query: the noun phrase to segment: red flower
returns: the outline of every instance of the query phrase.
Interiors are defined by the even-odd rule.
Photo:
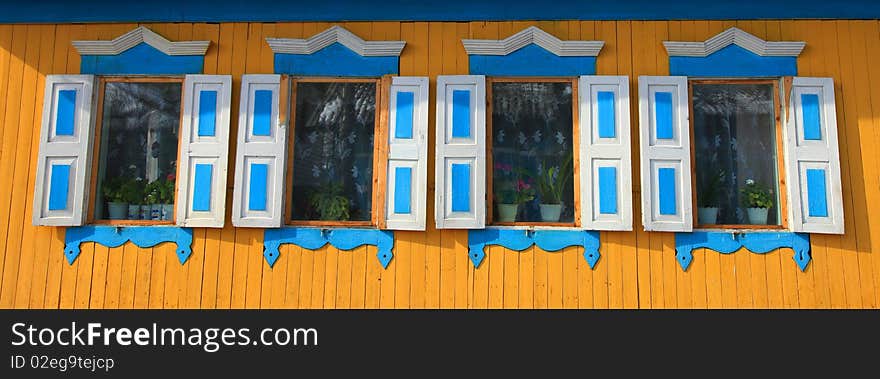
[[[166,178],[167,181],[174,181],[176,178],[175,174],[173,173],[169,173]]]

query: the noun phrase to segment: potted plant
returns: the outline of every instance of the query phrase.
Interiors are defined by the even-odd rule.
[[[716,224],[718,211],[718,198],[721,184],[724,179],[724,170],[718,170],[706,179],[700,193],[698,205],[698,224]]]
[[[767,189],[752,179],[747,179],[746,184],[740,191],[742,196],[741,201],[742,205],[747,208],[747,213],[750,224],[761,225],[767,224],[768,215],[768,211],[773,205],[773,200],[771,196],[771,191]]]
[[[114,177],[104,182],[101,189],[103,196],[107,203],[108,215],[109,219],[114,220],[125,219],[128,206],[122,191],[122,178]]]
[[[571,178],[572,162],[572,156],[570,153],[560,166],[549,166],[546,162],[542,163],[537,180],[541,201],[539,205],[542,222],[555,222],[559,221],[563,207],[562,198],[563,192],[568,182]]]
[[[524,175],[522,169],[515,172],[510,164],[496,163],[495,166],[496,171],[495,178],[497,178],[495,186],[495,201],[498,212],[497,222],[515,222],[520,205],[534,199],[535,195],[535,191],[531,184],[525,182],[522,178]]]
[[[123,184],[120,190],[125,200],[128,204],[127,219],[139,219],[140,215],[141,203],[144,197],[144,186],[142,178],[135,178],[127,181]]]
[[[173,216],[174,207],[173,203],[174,199],[175,181],[175,174],[171,173],[166,176],[165,180],[161,182],[159,189],[160,193],[161,211],[161,220],[172,220]]]
[[[145,194],[144,201],[148,210],[148,220],[161,220],[160,186],[163,184],[158,180],[148,183],[145,188]]]
[[[320,220],[343,221],[349,220],[350,216],[350,199],[343,195],[343,185],[339,183],[328,182],[320,187],[309,196],[310,205],[317,214]]]

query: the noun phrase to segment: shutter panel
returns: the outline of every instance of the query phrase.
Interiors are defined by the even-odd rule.
[[[584,228],[594,230],[632,230],[632,199],[629,100],[629,84],[627,76],[581,76],[578,87],[579,101],[579,161],[581,197],[581,220]]]
[[[280,227],[282,223],[285,156],[285,150],[287,139],[287,124],[280,121],[280,75],[242,75],[242,82],[238,130],[232,222],[235,227]]]
[[[806,232],[836,234],[844,234],[844,225],[836,115],[833,78],[817,78],[795,77],[792,81],[784,140],[785,160],[791,230],[798,232]]]
[[[228,75],[187,75],[184,84],[184,95],[183,114],[180,132],[180,157],[178,163],[176,210],[177,225],[191,227],[223,227],[225,216],[225,201],[227,174],[227,160],[232,77]]]
[[[75,226],[82,225],[84,220],[84,209],[90,198],[87,188],[91,170],[91,154],[94,131],[94,95],[95,77],[91,75],[46,75],[46,81],[34,198],[33,225]]]
[[[485,227],[486,198],[485,141],[486,132],[485,95],[485,77],[477,75],[457,75],[453,76],[438,76],[437,83],[435,182],[435,220],[437,229],[479,229]]]
[[[429,81],[427,77],[393,77],[391,81],[389,105],[388,160],[387,164],[388,174],[386,197],[386,228],[393,230],[425,230],[426,202],[428,99]]]
[[[642,216],[645,230],[652,231],[692,231],[693,217],[689,114],[687,76],[639,76],[639,94]]]

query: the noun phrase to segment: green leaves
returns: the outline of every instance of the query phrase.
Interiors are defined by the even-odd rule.
[[[745,186],[740,190],[741,196],[742,194],[741,201],[742,205],[747,208],[771,208],[773,205],[773,199],[768,189],[751,179],[748,179]]]
[[[536,179],[541,196],[541,202],[544,204],[560,204],[562,199],[563,192],[568,182],[572,177],[572,165],[573,157],[570,151],[560,166],[554,166],[550,167],[546,162],[542,162],[542,166]]]
[[[341,221],[346,221],[350,219],[350,201],[347,197],[343,196],[343,187],[342,183],[337,183],[329,182],[312,193],[309,199],[310,204],[317,213],[320,220]]]

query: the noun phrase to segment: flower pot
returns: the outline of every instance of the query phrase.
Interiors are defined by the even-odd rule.
[[[150,220],[161,220],[162,208],[162,204],[154,204],[150,205]]]
[[[562,209],[562,204],[539,204],[541,217],[542,221],[547,222],[558,222],[560,218]]]
[[[498,222],[515,222],[519,205],[520,204],[509,204],[497,203],[498,215]]]
[[[164,220],[172,220],[173,216],[173,209],[174,205],[172,204],[162,204],[161,219]]]
[[[750,224],[757,225],[763,225],[767,224],[768,214],[768,208],[747,208],[747,213]]]
[[[109,219],[116,220],[125,219],[127,215],[128,203],[114,202],[107,202],[108,208]]]
[[[140,206],[140,215],[139,219],[144,220],[150,220],[151,216],[151,205],[147,204],[145,204]]]
[[[132,220],[136,220],[140,219],[140,212],[141,206],[138,204],[129,204],[128,208],[127,219]]]
[[[698,222],[701,224],[716,224],[717,220],[717,216],[719,208],[717,207],[698,207]]]

